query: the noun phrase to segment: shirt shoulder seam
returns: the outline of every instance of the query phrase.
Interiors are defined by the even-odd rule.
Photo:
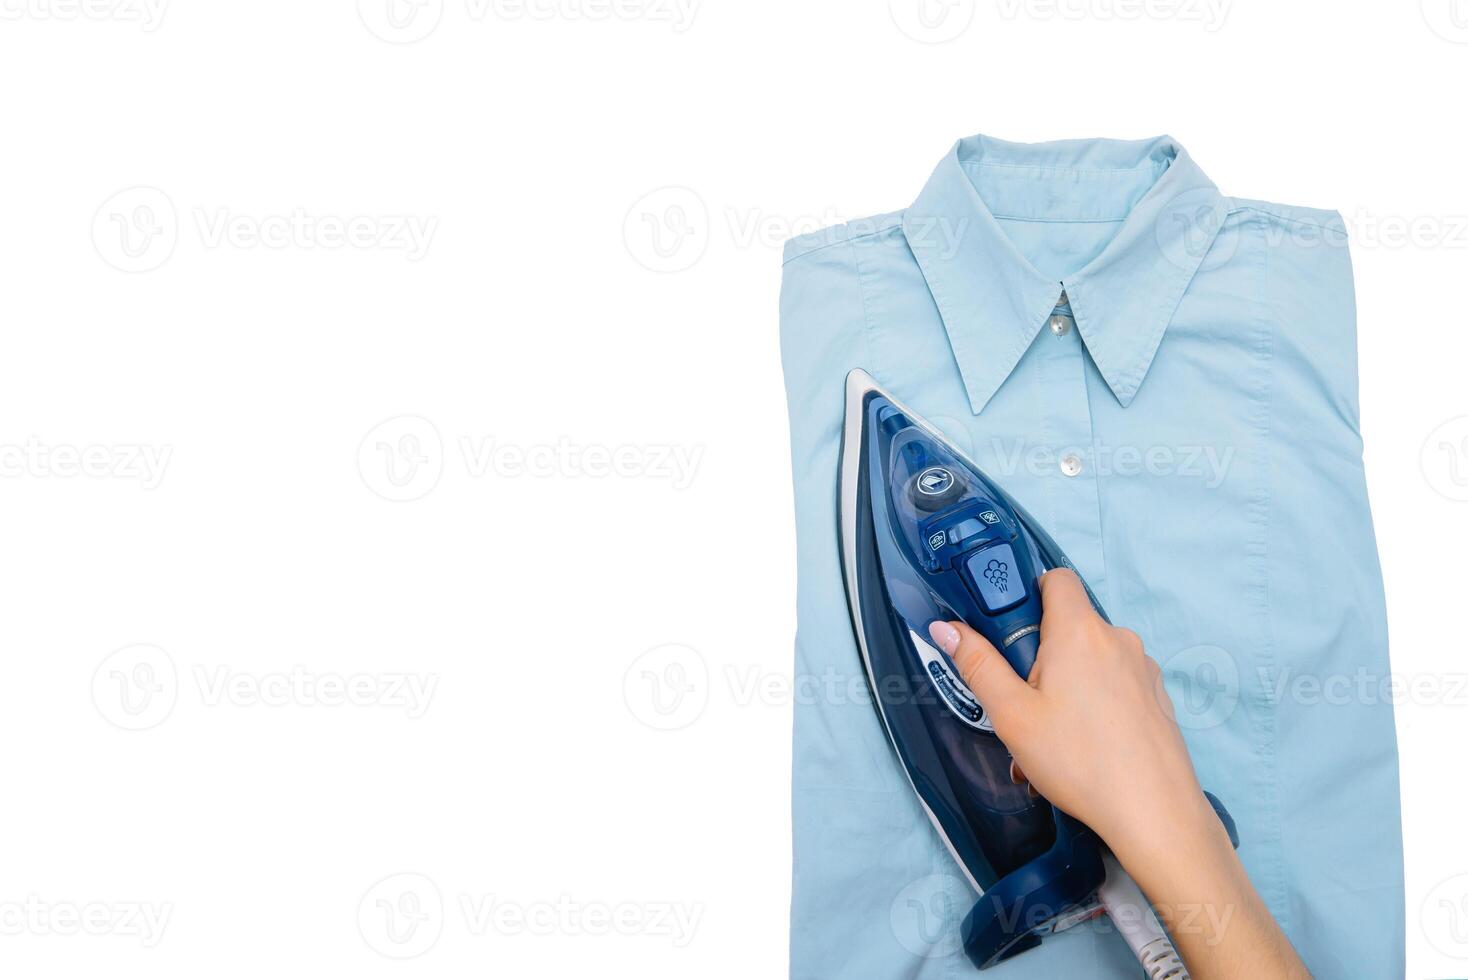
[[[1281,221],[1324,230],[1328,230],[1338,224],[1344,224],[1337,214],[1337,221],[1315,220],[1310,220],[1295,214],[1291,214],[1274,207],[1251,201],[1240,201],[1234,198],[1234,203],[1229,213],[1251,212],[1269,217]]]
[[[895,212],[890,214],[834,226],[788,239],[785,244],[782,265],[787,265],[796,259],[840,245],[858,242],[889,232],[901,226],[903,212]],[[858,231],[853,229],[853,225],[870,225]]]

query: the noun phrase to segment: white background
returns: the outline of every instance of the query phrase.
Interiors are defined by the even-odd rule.
[[[1351,228],[1358,287],[1364,437],[1399,675],[1444,686],[1399,708],[1406,833],[1409,977],[1468,974],[1468,849],[1463,824],[1462,554],[1468,544],[1468,347],[1458,295],[1468,250],[1461,94],[1468,69],[1468,9],[1456,0],[1370,4],[1249,0],[957,0],[776,3],[654,0],[421,0],[334,1],[0,0],[0,216],[0,548],[6,791],[0,813],[0,972],[7,976],[776,977],[785,973],[794,555],[785,410],[777,346],[778,245],[787,234],[907,205],[953,140],[978,130],[1011,140],[1174,134],[1226,193],[1341,210]]]

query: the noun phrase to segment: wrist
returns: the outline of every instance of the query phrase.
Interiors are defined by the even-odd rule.
[[[1200,788],[1194,785],[1145,794],[1140,799],[1154,802],[1142,803],[1124,815],[1116,827],[1097,830],[1115,855],[1140,883],[1150,879],[1161,884],[1170,879],[1172,871],[1185,865],[1195,866],[1198,861],[1222,861],[1232,864],[1235,859],[1232,844],[1222,823]]]

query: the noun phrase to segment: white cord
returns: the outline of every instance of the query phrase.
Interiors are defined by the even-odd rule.
[[[1191,980],[1186,968],[1139,887],[1110,852],[1102,855],[1107,875],[1099,890],[1099,896],[1108,914],[1137,957],[1149,980]]]

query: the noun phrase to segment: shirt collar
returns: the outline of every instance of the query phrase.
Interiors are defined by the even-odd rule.
[[[980,412],[1007,378],[1050,315],[1062,290],[1062,279],[1039,272],[1008,237],[968,174],[982,172],[1004,202],[1000,215],[1054,221],[1122,220],[1112,240],[1078,271],[1062,277],[1076,323],[1089,354],[1121,405],[1129,405],[1141,384],[1180,299],[1213,242],[1227,210],[1226,200],[1180,145],[1167,136],[1142,141],[1078,140],[1019,145],[978,135],[959,141],[941,162],[914,204],[903,215],[903,229],[942,316],[974,413]]]

